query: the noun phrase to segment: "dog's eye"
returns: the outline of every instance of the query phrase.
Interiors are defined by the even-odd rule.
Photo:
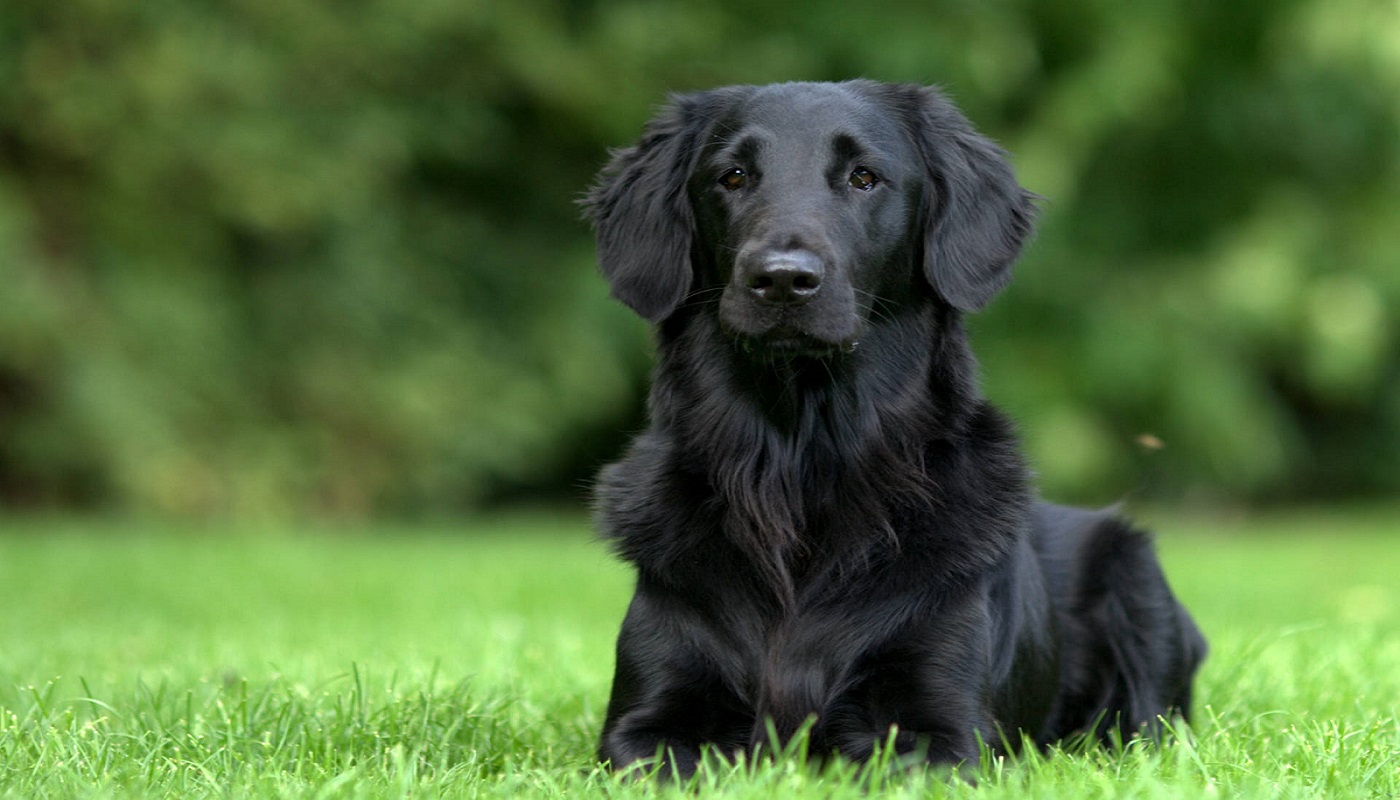
[[[747,183],[748,175],[743,169],[735,168],[721,176],[719,180],[719,184],[728,191],[734,191],[744,187]]]
[[[858,167],[850,174],[849,181],[850,186],[863,191],[868,191],[878,184],[880,180],[878,176],[868,169],[864,167]]]

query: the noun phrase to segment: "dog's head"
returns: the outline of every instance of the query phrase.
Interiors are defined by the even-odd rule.
[[[584,202],[597,230],[600,265],[614,295],[647,319],[659,323],[690,302],[715,306],[723,330],[757,354],[823,355],[849,349],[874,317],[931,291],[949,305],[964,312],[981,308],[1009,281],[1011,266],[1032,228],[1033,196],[1018,185],[1001,149],[975,131],[955,107],[933,88],[858,81],[839,84],[783,84],[760,87],[732,87],[678,97],[649,124],[638,144],[617,152]]]

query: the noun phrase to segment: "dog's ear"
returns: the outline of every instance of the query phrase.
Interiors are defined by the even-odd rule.
[[[595,228],[600,271],[609,282],[614,296],[649,321],[657,322],[671,315],[691,290],[694,274],[690,258],[695,219],[687,193],[687,183],[699,149],[699,138],[707,126],[700,96],[677,96],[649,122],[637,144],[614,152],[610,163],[600,171],[596,183],[581,202]]]
[[[1037,196],[1020,187],[1001,147],[976,132],[964,116],[934,88],[917,87],[916,135],[931,189],[924,232],[924,274],[932,286],[948,303],[963,311],[975,311],[986,305],[1011,279],[1011,266],[1032,233]]]

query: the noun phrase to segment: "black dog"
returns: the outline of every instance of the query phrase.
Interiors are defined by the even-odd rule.
[[[601,266],[615,296],[659,327],[649,426],[600,477],[596,493],[601,529],[638,571],[637,588],[619,637],[615,678],[599,754],[616,769],[665,752],[668,769],[691,773],[705,744],[731,756],[809,728],[811,752],[863,758],[892,733],[897,749],[943,763],[977,759],[980,738],[993,745],[1025,734],[1042,744],[1079,732],[1101,737],[1155,729],[1161,716],[1188,711],[1192,675],[1205,653],[1205,641],[1167,586],[1148,538],[1110,515],[1037,503],[1011,425],[981,397],[961,316],[986,304],[1009,281],[1010,267],[1032,229],[1033,197],[1018,185],[1001,152],[934,89],[859,81],[727,88],[677,98],[647,128],[638,145],[617,152],[585,203],[596,225]]]

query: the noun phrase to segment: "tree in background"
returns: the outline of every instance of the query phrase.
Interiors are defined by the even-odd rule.
[[[1400,319],[1400,14],[1391,4],[1358,0],[1247,0],[1226,4],[1147,2],[867,4],[854,16],[846,3],[463,1],[221,4],[29,1],[0,9],[0,502],[9,507],[75,505],[192,513],[397,513],[467,509],[526,486],[583,495],[577,484],[636,421],[647,361],[646,329],[607,298],[573,202],[612,147],[628,143],[666,92],[736,82],[862,77],[942,83],[972,118],[1013,152],[1023,183],[1047,198],[1039,231],[1012,289],[973,325],[992,395],[1019,417],[1049,494],[1101,501],[1138,490],[1247,499],[1354,496],[1400,489]]]

